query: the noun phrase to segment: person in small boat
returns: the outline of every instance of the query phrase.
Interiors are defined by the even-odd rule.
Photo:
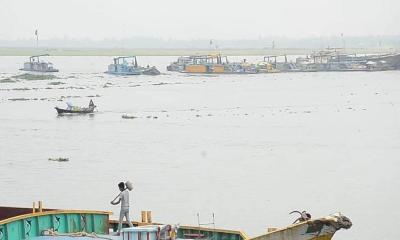
[[[96,107],[95,106],[93,102],[92,99],[90,99],[89,105],[89,109],[90,108]]]
[[[67,110],[72,110],[73,108],[72,100],[69,98],[66,103],[67,105]]]
[[[122,228],[123,218],[125,217],[130,227],[133,227],[133,225],[131,221],[130,222],[129,211],[129,193],[127,188],[125,188],[125,183],[121,182],[118,185],[118,187],[121,192],[119,196],[119,198],[117,202],[111,201],[112,206],[113,205],[117,205],[120,203],[121,203],[121,207],[119,221],[118,230],[118,234],[120,234]]]

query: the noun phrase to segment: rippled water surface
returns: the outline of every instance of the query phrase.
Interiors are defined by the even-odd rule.
[[[154,221],[197,225],[197,212],[203,222],[211,221],[211,213],[216,213],[216,226],[243,230],[252,236],[265,232],[267,227],[286,226],[295,219],[287,214],[293,210],[307,210],[317,217],[340,211],[352,219],[354,225],[352,229],[338,232],[335,239],[400,239],[398,228],[400,224],[400,160],[400,71],[375,72],[293,73],[249,75],[190,75],[165,72],[165,66],[177,57],[141,57],[137,59],[141,65],[155,65],[164,73],[159,76],[114,77],[103,73],[112,59],[108,57],[49,57],[60,70],[52,80],[22,80],[19,69],[27,57],[0,57],[0,205],[30,207],[33,201],[43,200],[46,208],[61,208],[111,210],[118,213],[118,208],[108,204],[118,192],[116,185],[121,180],[132,180],[136,186],[130,197],[134,218],[139,220],[140,210],[152,210]],[[95,115],[57,117],[55,106],[66,107],[65,101],[69,96],[75,105],[87,105],[91,98],[99,108]],[[62,163],[48,161],[52,157],[67,157],[71,161]],[[123,113],[134,115],[136,119],[121,119]]]

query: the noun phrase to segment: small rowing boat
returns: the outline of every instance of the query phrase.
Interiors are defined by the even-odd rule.
[[[96,107],[91,99],[88,107],[84,107],[72,106],[68,103],[67,102],[68,107],[65,109],[57,107],[55,107],[56,110],[59,115],[64,114],[84,114],[93,113]]]

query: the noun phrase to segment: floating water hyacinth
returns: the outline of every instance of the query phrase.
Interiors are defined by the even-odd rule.
[[[13,76],[13,78],[25,80],[45,80],[58,79],[58,77],[54,75],[48,74],[35,74],[26,73],[22,74]]]
[[[64,162],[68,162],[69,160],[69,158],[57,157],[59,158],[48,158],[49,161]]]

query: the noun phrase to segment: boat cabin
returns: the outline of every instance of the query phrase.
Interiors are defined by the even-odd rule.
[[[29,62],[25,62],[23,68],[19,69],[25,71],[45,72],[58,72],[59,70],[54,68],[53,64],[50,62],[41,61],[40,58],[41,57],[45,56],[49,56],[49,54],[45,54],[41,55],[32,56],[29,58]]]
[[[224,73],[225,69],[224,65],[228,64],[228,60],[226,56],[223,56],[219,54],[215,55],[210,55],[194,56],[193,58],[193,62],[190,64],[186,65],[183,71],[183,72],[192,73]]]

